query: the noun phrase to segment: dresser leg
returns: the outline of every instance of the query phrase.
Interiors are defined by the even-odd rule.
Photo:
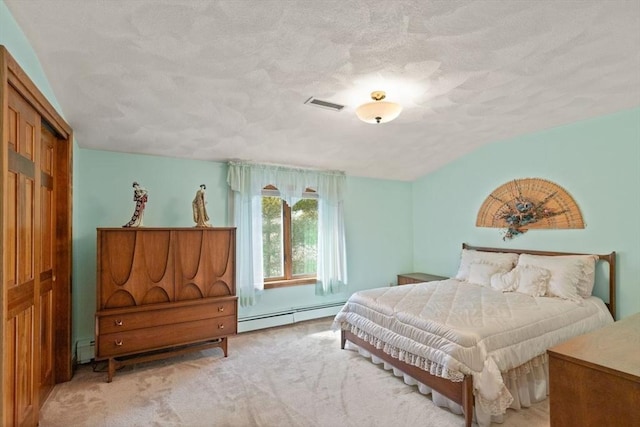
[[[223,351],[224,355],[224,357],[227,357],[227,349],[228,339],[227,337],[223,337],[221,343],[221,347]]]
[[[108,376],[107,381],[108,383],[112,382],[113,377],[115,373],[116,368],[115,364],[115,360],[113,358],[109,358],[108,361]]]

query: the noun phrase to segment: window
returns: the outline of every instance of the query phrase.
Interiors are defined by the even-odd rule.
[[[309,189],[303,194],[303,198],[291,207],[280,198],[278,190],[272,186],[266,186],[263,192],[262,201],[262,217],[264,289],[315,283],[317,268],[318,220],[318,202],[315,192]]]
[[[233,197],[233,223],[236,228],[237,261],[236,268],[237,292],[240,306],[246,307],[258,304],[257,294],[267,288],[315,282],[315,295],[322,296],[345,292],[347,284],[345,230],[343,210],[346,176],[342,171],[319,171],[230,161],[227,178]],[[263,216],[263,196],[279,197],[270,215]],[[268,276],[265,280],[265,239],[271,249],[266,249]],[[310,236],[308,240],[295,238],[300,230],[305,230],[303,234]],[[292,205],[297,201],[304,201],[290,210],[288,205],[283,205],[281,199]],[[268,235],[263,234],[263,224],[269,228]],[[313,198],[317,203],[303,200]],[[316,192],[308,192],[311,187]]]

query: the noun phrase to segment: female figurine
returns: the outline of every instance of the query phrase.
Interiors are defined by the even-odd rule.
[[[193,217],[194,222],[196,222],[196,227],[210,227],[212,226],[208,223],[209,219],[206,209],[205,192],[206,188],[206,184],[201,184],[199,190],[197,190],[195,197],[192,203]]]
[[[123,225],[123,227],[139,227],[143,225],[143,215],[147,200],[148,201],[147,190],[141,187],[138,182],[133,182],[134,194],[133,199],[136,203],[134,212],[131,219],[127,224]]]

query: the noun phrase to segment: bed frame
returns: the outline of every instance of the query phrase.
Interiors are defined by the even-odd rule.
[[[473,377],[466,374],[462,382],[456,382],[432,375],[428,372],[394,358],[347,330],[341,330],[341,348],[344,349],[347,340],[366,350],[396,368],[462,406],[466,427],[472,426],[474,400],[473,389]],[[608,254],[597,254],[598,260],[607,262],[609,266],[609,295],[608,302],[605,302],[614,319],[616,318],[616,255],[614,251]],[[488,252],[501,252],[550,256],[567,255],[586,255],[581,253],[576,253],[496,248],[471,246],[463,242],[462,247],[464,249]]]

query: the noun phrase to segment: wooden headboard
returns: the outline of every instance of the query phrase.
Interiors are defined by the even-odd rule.
[[[539,255],[549,256],[570,255],[593,255],[597,256],[599,261],[604,261],[608,263],[609,267],[609,298],[608,302],[605,302],[615,321],[616,318],[616,255],[615,251],[608,254],[595,254],[573,253],[566,252],[544,251],[518,249],[496,248],[473,246],[463,243],[461,248],[486,252],[496,252]]]

